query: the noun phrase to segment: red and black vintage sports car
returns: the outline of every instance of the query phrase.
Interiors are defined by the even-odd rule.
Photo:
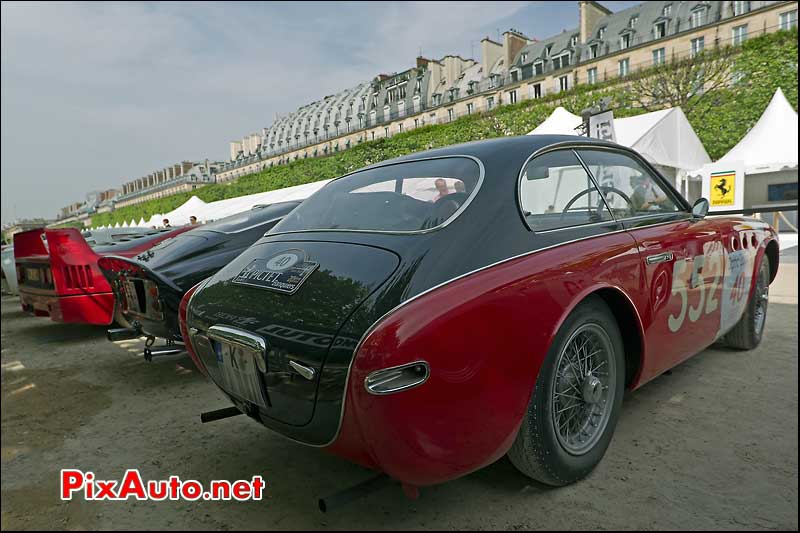
[[[778,268],[777,234],[763,222],[741,218],[707,218],[708,201],[689,205],[647,161],[631,150],[610,143],[573,136],[528,136],[481,141],[424,152],[377,164],[330,182],[243,254],[185,296],[181,306],[182,332],[196,364],[227,394],[237,409],[290,439],[325,449],[397,479],[410,488],[440,483],[464,475],[507,455],[520,471],[548,485],[564,485],[585,477],[600,461],[611,441],[625,389],[635,389],[723,337],[734,348],[751,349],[759,343],[766,319],[768,287]]]
[[[122,316],[131,326],[127,328],[109,330],[109,340],[117,340],[142,336],[166,339],[170,345],[176,342],[183,343],[178,323],[178,308],[184,293],[199,282],[211,276],[250,246],[300,204],[299,200],[255,207],[251,210],[204,225],[165,241],[133,257],[111,255],[100,258],[97,263],[113,289]],[[145,353],[147,357],[158,354],[157,350],[148,348]],[[161,352],[171,356],[175,350],[165,349]]]
[[[22,310],[36,316],[49,316],[53,321],[71,323],[83,323],[99,325],[109,325],[115,320],[115,300],[109,284],[98,268],[97,261],[102,255],[111,254],[134,256],[167,239],[188,230],[192,227],[185,226],[174,229],[160,230],[130,236],[117,242],[91,247],[78,230],[73,228],[48,230],[38,229],[14,234],[14,251]]]

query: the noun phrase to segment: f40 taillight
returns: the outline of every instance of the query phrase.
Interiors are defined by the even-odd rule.
[[[188,309],[189,303],[193,294],[204,282],[200,282],[187,291],[182,298],[179,307],[179,326],[186,350],[194,363],[201,372],[208,377],[208,373],[194,349],[190,332],[187,323]]]

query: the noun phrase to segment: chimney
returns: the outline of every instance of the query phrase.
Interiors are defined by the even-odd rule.
[[[484,77],[488,76],[490,70],[495,63],[503,55],[503,46],[487,37],[481,40],[481,45],[482,57],[481,64],[483,71],[483,75]]]
[[[578,2],[579,10],[579,21],[580,39],[581,43],[585,43],[592,37],[591,32],[601,18],[613,13],[595,1],[582,0]]]
[[[529,43],[528,39],[521,33],[513,29],[512,29],[503,33],[504,66],[506,70],[510,67],[518,53]]]
[[[427,67],[428,64],[430,60],[421,56],[420,56],[416,58],[416,67],[418,68],[422,68]]]

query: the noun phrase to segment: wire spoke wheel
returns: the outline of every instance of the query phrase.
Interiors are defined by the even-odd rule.
[[[603,433],[611,413],[616,389],[617,371],[611,340],[605,330],[597,324],[587,323],[578,328],[567,341],[556,362],[556,374],[552,384],[551,397],[552,421],[559,444],[571,455],[581,455],[591,450]]]

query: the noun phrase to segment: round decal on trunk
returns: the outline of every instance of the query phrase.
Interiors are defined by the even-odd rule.
[[[269,270],[280,271],[290,268],[300,261],[301,257],[298,253],[289,251],[291,252],[285,252],[275,256],[268,260],[266,266]]]

